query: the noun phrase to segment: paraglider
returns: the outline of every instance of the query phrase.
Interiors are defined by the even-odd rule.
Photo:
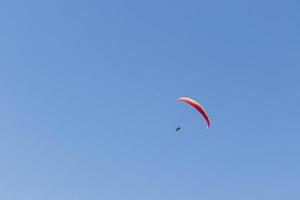
[[[178,100],[186,103],[189,104],[199,111],[201,113],[205,120],[207,125],[207,128],[211,127],[210,126],[210,119],[207,112],[201,104],[194,100],[190,98],[186,97],[180,97],[182,98],[178,98]],[[177,132],[177,129],[176,130]]]

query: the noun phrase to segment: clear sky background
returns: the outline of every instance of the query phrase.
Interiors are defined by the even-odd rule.
[[[135,0],[123,1],[119,0],[105,1],[54,0],[48,1],[29,0],[25,1],[2,0],[0,7],[0,198],[7,200],[164,200],[197,200],[201,199],[224,200],[300,200],[300,194],[300,34],[300,2],[296,0],[202,1],[157,0],[145,1]],[[211,129],[206,129],[204,121],[197,112],[186,104],[176,101],[180,96],[188,96],[196,99],[205,106],[212,120]],[[178,125],[182,127],[180,135],[175,130]]]

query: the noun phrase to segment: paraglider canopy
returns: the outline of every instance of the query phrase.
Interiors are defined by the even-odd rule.
[[[210,126],[210,119],[207,112],[201,104],[194,100],[190,98],[186,97],[180,97],[182,98],[178,98],[178,100],[189,104],[199,111],[201,113],[205,120],[207,124],[207,128],[211,127]]]

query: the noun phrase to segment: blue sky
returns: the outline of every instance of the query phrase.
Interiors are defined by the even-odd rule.
[[[41,1],[33,0],[23,1],[12,0],[0,2],[0,92],[0,135],[0,198],[8,200],[83,200],[87,199],[124,200],[206,199],[221,200],[251,200],[256,199],[271,200],[295,200],[300,198],[300,130],[299,126],[300,78],[300,3],[296,1],[259,0],[245,1],[167,1],[163,0],[143,1],[92,1],[64,0]],[[188,96],[196,99],[206,107],[211,117],[212,129],[206,129],[204,121],[198,113],[187,105],[176,101],[180,96]],[[181,135],[174,132],[177,125],[182,127]]]

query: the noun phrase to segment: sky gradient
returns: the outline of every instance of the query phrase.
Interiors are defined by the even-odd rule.
[[[300,1],[258,0],[201,1],[157,0],[148,1],[128,0],[97,1],[61,0],[44,1],[32,0],[25,1],[5,0],[0,2],[0,138],[0,198],[7,200],[162,200],[197,200],[201,199],[222,200],[300,200],[300,105]],[[191,107],[177,100],[181,95],[197,99],[207,110],[211,118],[211,128],[207,130],[203,118]],[[181,126],[180,135],[175,130],[177,126]]]

